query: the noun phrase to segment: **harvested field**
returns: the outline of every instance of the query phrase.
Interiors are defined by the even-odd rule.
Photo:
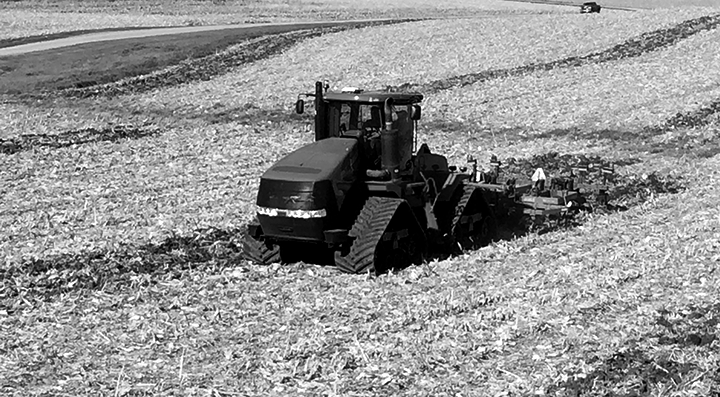
[[[131,93],[140,93],[200,81],[207,81],[214,77],[228,73],[241,66],[268,58],[294,46],[304,40],[341,31],[404,22],[399,20],[394,22],[378,23],[361,23],[344,26],[317,29],[294,31],[282,34],[267,34],[255,39],[248,40],[238,45],[229,46],[222,52],[197,59],[189,59],[179,64],[155,72],[149,75],[144,75],[123,79],[105,84],[89,84],[85,87],[71,88],[64,90],[62,94],[69,97],[116,96]],[[57,94],[52,92],[48,95]]]
[[[66,95],[83,97],[101,94],[118,94],[117,90],[104,90],[103,84],[131,80],[136,89],[153,90],[152,80],[156,81],[155,88],[162,86],[161,82],[171,85],[189,81],[206,80],[215,75],[226,73],[235,66],[263,57],[268,57],[304,39],[349,29],[405,22],[401,19],[387,21],[348,23],[320,23],[312,25],[287,25],[232,28],[181,34],[86,43],[46,50],[0,57],[0,66],[6,79],[0,82],[0,95],[29,98],[52,96],[59,90],[66,90]],[[227,47],[233,47],[233,52],[227,51]],[[117,62],[118,58],[124,59],[122,63]],[[88,51],[95,55],[87,56]]]
[[[207,84],[166,91],[167,99],[157,95],[147,96],[154,101],[166,101],[175,103],[190,90],[217,96],[232,87],[233,94],[226,94],[234,101],[242,100],[243,93],[253,97],[246,99],[263,107],[280,106],[287,103],[286,99],[307,86],[307,81],[316,78],[318,70],[325,70],[324,76],[338,86],[351,85],[373,86],[398,85],[411,82],[423,90],[432,89],[434,80],[451,81],[456,77],[483,70],[506,69],[539,63],[550,63],[558,59],[585,55],[658,28],[669,27],[699,14],[697,9],[686,13],[664,12],[629,14],[628,19],[608,16],[605,20],[588,22],[580,21],[574,16],[536,16],[507,19],[501,18],[478,22],[474,20],[417,22],[326,36],[305,42],[279,57],[252,64],[223,79],[219,79]],[[407,42],[393,41],[398,50],[388,51],[380,56],[372,56],[374,43],[381,42],[388,37],[406,37]],[[290,80],[277,78],[284,70],[286,64],[300,65]],[[543,33],[530,29],[522,29],[511,37],[501,34],[518,25],[537,26]],[[369,74],[355,66],[360,61],[374,72]],[[335,48],[342,48],[345,55],[337,60]],[[419,55],[415,49],[419,41],[426,43]],[[416,59],[437,59],[437,62],[408,62]],[[464,51],[453,51],[455,45],[461,47]],[[152,106],[147,99],[142,104]],[[610,31],[605,27],[609,24],[613,26]],[[597,39],[583,39],[589,36]]]
[[[543,132],[548,130],[578,127],[594,130],[608,129],[630,131],[665,123],[676,124],[681,121],[668,121],[678,113],[693,112],[715,100],[720,94],[716,81],[720,70],[714,66],[720,56],[714,44],[720,36],[719,30],[715,29],[701,32],[668,49],[635,57],[622,57],[611,67],[594,63],[573,68],[557,68],[529,75],[493,80],[464,89],[457,89],[444,92],[437,97],[441,106],[457,103],[488,103],[481,112],[469,109],[462,113],[446,115],[448,119],[460,118],[467,121],[507,128],[516,127],[521,119],[526,130]],[[522,107],[510,106],[519,101],[523,103]],[[459,106],[451,106],[454,111]]]
[[[643,32],[656,31],[660,33],[687,19],[709,14],[708,10],[695,10],[678,12],[626,13],[621,16],[607,14],[600,19],[580,20],[575,16],[540,16],[488,19],[479,24],[472,20],[456,21],[426,21],[326,35],[303,42],[280,55],[241,67],[223,77],[139,96],[121,97],[116,100],[82,102],[53,102],[50,110],[43,106],[37,110],[13,106],[1,106],[6,115],[23,112],[24,118],[10,117],[6,125],[15,133],[35,133],[89,127],[74,120],[77,108],[96,109],[95,113],[104,113],[103,107],[114,113],[123,112],[125,117],[133,117],[132,113],[141,113],[163,119],[179,113],[217,121],[242,121],[245,109],[270,109],[271,114],[287,114],[288,98],[307,89],[307,82],[320,77],[317,70],[323,70],[322,76],[338,86],[349,85],[380,86],[410,83],[425,91],[444,86],[455,86],[457,80],[479,81],[486,75],[502,76],[526,74],[562,63],[583,62],[580,58],[597,51],[620,57],[612,46],[629,39],[640,39]],[[152,89],[167,76],[171,81],[186,82],[191,74],[183,72],[182,68],[199,71],[191,75],[207,75],[204,71],[225,70],[224,65],[206,59],[199,62],[191,62],[143,78],[128,80],[106,86],[69,91],[73,95],[84,95],[102,92],[117,94]],[[386,37],[407,37],[407,44],[397,46],[401,49],[370,60],[367,54],[374,53],[373,44]],[[406,62],[414,58],[417,40],[423,40],[427,49],[425,56],[444,60],[430,67],[426,62]],[[228,49],[227,56],[221,55],[218,59],[232,58],[242,60],[247,52],[247,44]],[[537,26],[538,31],[523,29],[509,37],[501,33],[513,28],[518,21],[525,26]],[[283,77],[287,64],[297,65],[291,76]],[[355,66],[358,61],[374,71],[369,75]],[[337,60],[335,48],[342,48],[347,55]],[[430,31],[444,33],[436,36],[417,36]],[[638,42],[629,41],[627,48],[641,48]],[[453,51],[453,45],[462,45],[465,51]],[[614,27],[609,32],[603,27],[609,24]]]
[[[408,395],[542,395],[565,396],[622,395],[715,395],[720,393],[719,321],[720,201],[720,154],[718,107],[718,7],[667,12],[603,13],[596,19],[570,15],[496,16],[478,21],[424,21],[334,33],[289,43],[276,52],[270,47],[247,47],[251,57],[239,58],[222,70],[226,58],[190,61],[148,76],[70,92],[49,92],[40,101],[9,97],[0,107],[0,259],[0,395],[30,395]],[[242,259],[237,242],[253,212],[258,176],[277,159],[312,139],[309,115],[291,115],[296,94],[309,91],[319,78],[343,85],[416,87],[426,92],[420,138],[458,164],[470,153],[483,162],[496,153],[513,175],[527,175],[540,165],[556,176],[581,157],[616,168],[618,185],[610,192],[615,211],[588,213],[566,226],[544,231],[518,230],[476,251],[377,277],[340,275],[335,269],[304,264],[255,266]],[[375,43],[389,41],[396,47],[374,56]]]
[[[284,1],[227,1],[199,2],[177,1],[124,1],[120,3],[104,1],[87,1],[69,4],[63,1],[46,1],[25,0],[16,2],[3,2],[0,6],[0,40],[78,30],[151,26],[180,26],[247,23],[391,18],[466,17],[495,15],[553,13],[568,13],[568,8],[536,4],[514,4],[499,0],[470,1],[426,0],[415,1],[410,8],[406,2],[396,0],[388,1],[377,0],[358,2],[354,1],[304,0],[290,2]]]
[[[660,197],[644,207],[622,214],[594,219],[578,230],[525,238],[488,247],[472,255],[373,280],[334,274],[327,269],[298,266],[263,268],[208,263],[196,269],[171,266],[172,273],[152,276],[133,272],[123,290],[137,293],[116,293],[112,280],[99,291],[69,292],[40,306],[13,306],[5,323],[14,338],[5,338],[5,349],[31,352],[4,363],[7,391],[34,383],[35,376],[51,376],[28,369],[42,368],[50,348],[92,375],[92,387],[76,376],[73,367],[53,372],[66,380],[63,390],[144,391],[159,394],[182,390],[187,394],[217,391],[243,390],[246,394],[289,393],[322,394],[327,386],[341,394],[397,393],[406,395],[471,392],[491,395],[501,391],[559,393],[579,390],[582,394],[600,390],[588,378],[607,370],[602,387],[629,393],[648,387],[673,388],[673,382],[699,378],[684,389],[702,394],[712,388],[712,378],[702,374],[718,360],[712,346],[718,312],[708,303],[716,285],[709,274],[713,262],[703,262],[703,253],[712,252],[712,241],[686,247],[687,236],[710,232],[713,228],[689,213],[670,225],[665,218],[676,211],[681,200],[712,216],[705,200],[718,197],[702,187],[680,195]],[[655,362],[671,372],[658,371],[650,384],[623,369],[655,372]],[[55,341],[47,347],[35,346],[32,336],[40,332]],[[668,232],[680,237],[668,246],[660,242]],[[48,329],[41,320],[53,315],[55,327]],[[675,265],[692,261],[691,273]],[[61,280],[74,269],[58,269]],[[180,359],[185,376],[176,378]],[[172,255],[182,259],[184,246]],[[588,245],[586,235],[594,236],[593,245]]]

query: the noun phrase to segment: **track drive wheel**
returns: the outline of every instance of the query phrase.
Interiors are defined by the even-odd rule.
[[[403,268],[413,264],[421,264],[425,255],[426,238],[409,205],[402,199],[378,197],[371,197],[366,202],[359,214],[349,233],[354,240],[348,252],[335,252],[335,264],[341,270],[348,273],[364,273],[368,272],[379,274],[395,268]]]
[[[454,215],[452,221],[451,228],[453,239],[453,246],[452,250],[456,253],[462,253],[462,251],[475,250],[492,242],[496,235],[497,231],[497,226],[495,218],[490,207],[485,200],[482,189],[471,186],[461,186],[458,200],[455,205]]]
[[[280,249],[278,245],[274,245],[273,248],[269,248],[264,242],[256,239],[248,235],[244,235],[242,239],[242,252],[245,259],[260,265],[269,265],[273,263],[281,262],[280,253]]]

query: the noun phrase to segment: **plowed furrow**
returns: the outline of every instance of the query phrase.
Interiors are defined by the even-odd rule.
[[[30,150],[39,147],[61,148],[84,144],[102,142],[113,142],[126,139],[137,139],[158,134],[160,130],[151,126],[114,125],[103,128],[88,128],[68,131],[58,134],[28,134],[6,139],[0,139],[0,153],[9,154]]]
[[[549,62],[526,65],[513,68],[491,70],[451,77],[422,84],[406,83],[392,88],[401,91],[418,91],[428,93],[466,86],[490,80],[524,75],[541,71],[578,67],[591,64],[600,64],[625,59],[638,57],[654,51],[669,47],[700,32],[715,29],[720,25],[720,14],[715,14],[685,21],[673,26],[645,33],[605,50],[581,56],[573,56]]]
[[[150,244],[138,247],[126,246],[110,251],[102,250],[90,252],[82,252],[28,261],[20,264],[0,267],[0,309],[6,308],[11,311],[24,299],[51,300],[61,294],[82,289],[101,289],[107,292],[119,291],[131,284],[135,275],[148,274],[158,279],[175,278],[189,270],[199,268],[215,269],[230,266],[236,266],[243,253],[242,245],[239,240],[243,233],[239,230],[206,229],[187,236],[175,236],[168,238],[160,244]]]
[[[703,106],[699,109],[684,113],[678,113],[667,120],[665,122],[661,127],[662,130],[669,130],[681,128],[698,128],[706,126],[718,120],[716,116],[720,111],[720,99],[716,99],[716,100],[707,105]]]

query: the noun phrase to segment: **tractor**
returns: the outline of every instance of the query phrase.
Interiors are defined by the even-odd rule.
[[[491,242],[496,234],[496,220],[482,187],[475,182],[475,170],[448,165],[447,157],[432,152],[426,143],[418,147],[416,131],[424,95],[414,92],[397,92],[392,90],[366,91],[351,86],[334,92],[325,82],[316,82],[314,93],[300,94],[294,108],[298,114],[304,113],[306,98],[314,97],[314,141],[292,152],[274,164],[261,176],[257,197],[257,217],[249,226],[243,242],[244,255],[255,263],[296,262],[331,264],[348,273],[379,273],[420,263],[432,252],[454,253],[478,248]]]

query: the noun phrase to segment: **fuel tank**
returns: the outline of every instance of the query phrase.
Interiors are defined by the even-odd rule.
[[[257,198],[257,208],[258,218],[265,238],[275,242],[284,241],[309,241],[320,242],[324,241],[324,230],[335,228],[340,222],[338,215],[350,187],[359,177],[361,170],[358,139],[342,137],[331,137],[304,146],[291,153],[276,163],[262,175]]]

